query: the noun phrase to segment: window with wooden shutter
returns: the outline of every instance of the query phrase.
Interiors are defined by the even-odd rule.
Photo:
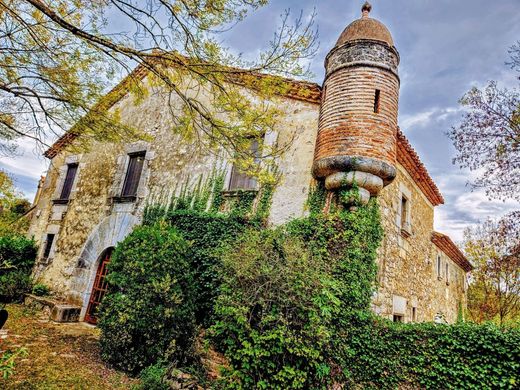
[[[121,195],[121,197],[130,198],[136,196],[141,176],[145,158],[145,152],[140,152],[136,153],[129,154],[129,161]]]
[[[68,164],[66,174],[61,193],[60,198],[60,200],[69,200],[69,199],[74,182],[78,167],[78,166],[77,162],[73,164]]]
[[[234,164],[232,168],[231,177],[229,185],[229,191],[246,190],[253,190],[257,189],[257,183],[256,178],[250,176],[243,172]],[[256,139],[252,141],[250,149],[251,154],[255,157],[255,162],[259,163],[260,151],[260,145],[259,140]]]

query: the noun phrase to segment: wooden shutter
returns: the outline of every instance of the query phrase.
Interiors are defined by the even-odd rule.
[[[233,164],[229,188],[230,191],[239,190],[253,190],[257,188],[257,182],[255,178],[250,176],[242,172]],[[259,140],[253,140],[250,149],[251,153],[255,158],[255,162],[258,163],[259,161]]]
[[[60,197],[60,200],[67,200],[69,199],[72,188],[76,174],[78,166],[78,164],[69,164],[67,168],[67,171],[62,190]]]
[[[137,195],[137,191],[144,163],[145,152],[141,152],[137,153],[128,155],[130,156],[128,167],[126,174],[122,192],[122,197],[134,197]]]

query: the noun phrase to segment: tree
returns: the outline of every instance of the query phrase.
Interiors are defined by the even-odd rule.
[[[453,127],[448,133],[458,153],[454,160],[462,168],[468,168],[473,171],[483,171],[474,183],[475,187],[486,188],[487,197],[501,199],[512,198],[520,201],[520,89],[500,89],[495,81],[491,81],[484,90],[474,88],[464,95],[460,102],[467,110],[458,126]],[[509,63],[513,69],[520,71],[520,41],[509,50],[511,59]]]
[[[111,103],[100,99],[116,75],[129,75],[128,86],[136,98],[136,104],[150,93],[166,93],[170,102],[171,129],[211,151],[224,149],[237,159],[246,172],[258,169],[250,150],[252,139],[272,130],[279,112],[267,99],[285,87],[277,77],[263,77],[259,82],[255,76],[261,73],[305,78],[310,73],[299,64],[315,53],[316,37],[312,18],[304,24],[302,15],[291,24],[289,12],[282,16],[281,24],[266,48],[256,60],[246,61],[239,55],[234,55],[219,43],[220,35],[241,21],[251,12],[267,4],[269,0],[51,0],[0,0],[0,35],[2,42],[0,49],[0,126],[1,152],[12,153],[12,140],[20,136],[30,137],[45,147],[52,138],[74,126],[70,131],[87,144],[92,139],[113,141],[145,137],[139,130],[123,124],[116,110],[108,110]],[[262,99],[255,99],[234,83],[237,78],[256,89]],[[278,148],[264,146],[262,158],[273,162]],[[110,31],[110,22],[115,20],[130,32]],[[146,82],[132,69],[135,65],[148,74]],[[209,104],[202,91],[209,92],[211,96]],[[181,107],[173,103],[180,100]]]
[[[28,227],[29,220],[23,216],[29,210],[31,205],[29,201],[21,197],[20,192],[16,190],[12,178],[4,171],[0,169],[0,236],[3,235],[13,233],[24,233]]]
[[[496,221],[489,219],[477,227],[467,229],[465,233],[465,250],[466,254],[475,267],[472,276],[472,280],[468,292],[468,307],[471,318],[477,322],[496,320],[502,325],[508,321],[518,321],[520,317],[520,212],[516,211],[508,214],[500,220]]]

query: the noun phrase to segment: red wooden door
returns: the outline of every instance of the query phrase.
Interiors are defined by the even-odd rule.
[[[85,317],[85,321],[92,324],[96,324],[97,322],[96,312],[98,307],[102,300],[107,290],[108,285],[106,279],[107,271],[107,267],[110,261],[113,249],[109,247],[103,254],[101,259],[97,270],[93,287],[90,298]]]

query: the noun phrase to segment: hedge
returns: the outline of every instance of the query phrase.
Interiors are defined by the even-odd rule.
[[[23,294],[30,291],[32,283],[31,276],[32,268],[36,260],[37,249],[34,241],[26,238],[24,236],[15,234],[0,236],[0,301],[5,303],[14,301],[18,301],[23,298]]]

